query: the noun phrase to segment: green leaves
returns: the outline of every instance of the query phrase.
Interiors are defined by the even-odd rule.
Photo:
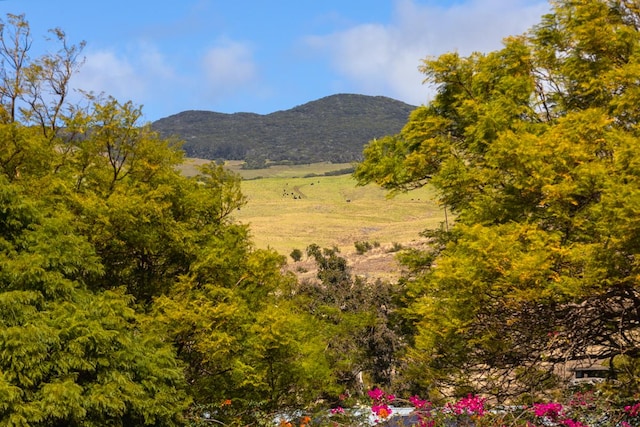
[[[421,69],[438,91],[432,103],[415,111],[400,134],[370,144],[354,175],[362,185],[373,181],[395,191],[430,184],[438,190],[440,201],[455,212],[455,227],[443,237],[433,233],[435,248],[424,256],[406,255],[416,274],[407,279],[406,297],[410,304],[404,315],[416,324],[415,347],[408,353],[418,372],[428,372],[428,379],[412,377],[423,386],[457,383],[466,387],[468,379],[478,374],[477,386],[489,391],[499,389],[492,378],[519,378],[522,367],[548,368],[548,376],[563,357],[614,360],[617,354],[640,355],[637,337],[638,312],[637,261],[640,240],[637,233],[638,177],[637,87],[640,38],[637,28],[638,9],[630,3],[593,0],[580,2],[556,1],[551,12],[527,35],[507,39],[500,51],[461,57],[453,52],[425,60]],[[524,380],[509,384],[509,392],[532,391]],[[550,383],[542,376],[540,386]]]
[[[48,204],[34,201],[20,191],[20,187],[3,182],[2,193],[7,206],[2,215],[2,249],[0,253],[0,314],[0,370],[3,374],[1,387],[7,398],[7,403],[0,412],[0,423],[34,425],[58,422],[103,425],[119,419],[141,416],[159,424],[173,425],[173,419],[185,406],[181,369],[177,364],[171,348],[155,333],[142,327],[139,316],[131,307],[132,298],[120,292],[89,292],[84,285],[103,273],[100,260],[87,240],[73,228],[73,217],[60,204],[53,210]]]
[[[324,393],[339,394],[326,353],[326,335],[318,333],[319,320],[301,310],[293,296],[295,277],[281,272],[286,258],[274,252],[254,249],[247,225],[236,223],[232,214],[247,201],[240,191],[240,178],[218,165],[203,165],[198,176],[187,179],[177,171],[183,155],[176,140],[163,140],[146,125],[140,125],[141,109],[128,102],[86,93],[84,105],[66,105],[67,86],[82,46],[68,45],[61,29],[51,33],[62,46],[54,53],[32,60],[27,54],[30,43],[29,26],[22,16],[9,16],[9,26],[1,25],[0,39],[16,41],[0,46],[10,63],[0,74],[0,209],[0,424],[31,426],[132,426],[142,425],[169,426],[185,424],[185,415],[196,425],[205,413],[225,413],[220,422],[252,424],[262,411],[313,405]],[[357,316],[345,317],[348,328],[365,327]]]
[[[11,390],[21,390],[12,405],[0,412],[0,418],[4,423],[19,414],[30,424],[37,424],[46,420],[66,420],[70,423],[85,419],[89,422],[103,423],[129,416],[137,417],[141,415],[164,425],[170,425],[177,409],[184,409],[185,393],[178,390],[182,387],[182,373],[174,358],[170,347],[139,324],[126,296],[109,292],[97,295],[76,289],[72,300],[47,302],[28,311],[28,301],[23,300],[22,322],[4,327],[0,336],[0,368],[4,374],[3,378]]]

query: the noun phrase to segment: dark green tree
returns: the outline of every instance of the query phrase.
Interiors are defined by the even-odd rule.
[[[292,258],[294,262],[298,262],[302,259],[303,253],[301,250],[296,248],[295,250],[294,248],[290,254],[291,259]]]
[[[380,281],[369,282],[362,278],[353,276],[345,258],[341,256],[337,248],[321,248],[313,243],[307,249],[307,254],[315,260],[318,269],[317,280],[305,280],[298,284],[295,292],[297,304],[319,321],[319,331],[327,343],[328,355],[331,368],[339,386],[338,393],[348,393],[354,396],[362,395],[366,389],[375,385],[389,387],[398,361],[396,357],[402,346],[402,340],[395,323],[395,288],[393,284]],[[327,396],[336,399],[337,395]]]

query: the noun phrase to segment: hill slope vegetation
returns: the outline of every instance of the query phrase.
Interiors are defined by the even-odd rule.
[[[416,107],[387,97],[349,94],[340,94],[326,97],[294,108],[265,115],[250,113],[227,114],[207,111],[187,111],[161,119],[151,124],[163,137],[175,136],[185,141],[184,148],[187,156],[207,159],[246,160],[248,164],[260,166],[266,160],[296,164],[326,161],[340,163],[361,160],[363,146],[372,139],[398,133],[407,121],[409,115]]]

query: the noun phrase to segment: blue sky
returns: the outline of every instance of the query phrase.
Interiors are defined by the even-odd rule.
[[[24,14],[30,25],[34,40],[33,55],[47,46],[43,41],[49,28],[63,29],[72,43],[87,42],[83,55],[85,63],[72,82],[74,87],[105,94],[143,106],[144,121],[151,121],[187,110],[207,110],[227,113],[250,112],[265,114],[294,107],[332,94],[351,93],[388,96],[414,105],[427,104],[433,90],[422,83],[424,76],[417,71],[422,59],[450,51],[457,51],[464,55],[477,51],[486,52],[500,48],[503,37],[522,33],[538,22],[549,7],[546,0],[176,0],[119,0],[99,1],[75,0],[6,0],[0,2],[0,15],[6,22],[6,14]]]

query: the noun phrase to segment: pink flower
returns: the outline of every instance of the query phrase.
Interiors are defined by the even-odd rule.
[[[416,395],[409,397],[409,401],[413,404],[416,409],[422,409],[427,403],[427,401],[426,400],[422,400]]]
[[[371,399],[373,399],[374,401],[378,401],[381,400],[384,396],[384,391],[378,388],[376,388],[367,392]]]
[[[392,410],[389,407],[389,406],[385,404],[380,404],[382,405],[373,405],[371,409],[374,414],[382,419],[384,419],[388,417],[388,416],[392,414]]]
[[[624,407],[624,411],[631,417],[635,417],[639,415],[640,413],[640,402],[638,403],[637,403],[632,406],[626,406]]]
[[[565,419],[561,422],[567,427],[589,427],[585,424],[581,423],[581,422],[570,419]]]
[[[422,427],[434,427],[435,425],[435,421],[434,419],[429,417],[425,419],[421,414],[418,414],[419,426]]]
[[[584,393],[580,392],[576,392],[572,397],[569,403],[570,406],[589,406],[593,405],[595,400],[593,392],[588,392]]]
[[[545,416],[553,418],[557,418],[561,414],[563,407],[561,403],[556,403],[550,402],[552,403],[540,403],[534,404],[534,414],[538,417],[545,417]]]
[[[477,415],[481,416],[484,415],[484,405],[485,399],[469,394],[467,397],[462,399],[458,402],[453,405],[449,404],[447,406],[453,413],[458,415],[462,414]]]
[[[330,410],[331,414],[344,414],[345,412],[343,408],[339,406],[335,408],[333,408]]]

